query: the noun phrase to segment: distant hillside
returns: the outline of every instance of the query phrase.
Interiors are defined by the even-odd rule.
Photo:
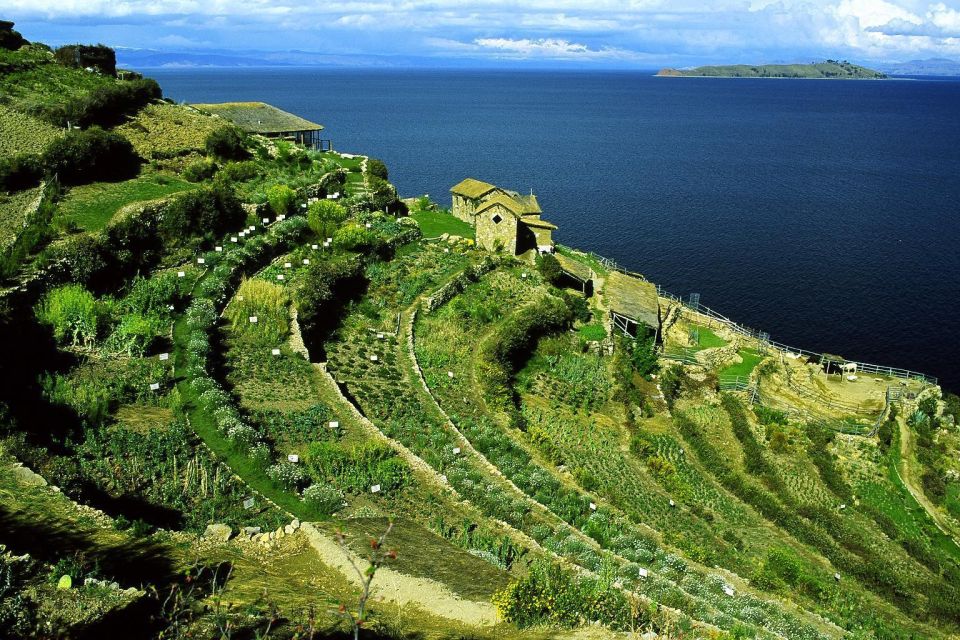
[[[678,69],[664,68],[655,75],[666,77],[719,77],[742,78],[791,78],[814,79],[883,79],[888,77],[883,73],[844,61],[827,60],[819,63],[779,65],[738,65],[704,66],[691,69]]]
[[[960,76],[960,62],[954,60],[941,58],[930,58],[932,59],[914,60],[898,63],[888,63],[882,66],[883,71],[892,75],[912,75],[935,76]]]

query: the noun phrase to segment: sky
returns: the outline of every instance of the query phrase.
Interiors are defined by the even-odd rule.
[[[679,0],[141,0],[0,0],[0,19],[14,20],[25,37],[53,45],[98,41],[115,47],[175,51],[303,51],[339,55],[412,57],[441,60],[468,60],[484,63],[546,63],[647,68],[715,63],[805,62],[830,58],[858,61],[902,61],[937,57],[960,59],[960,0],[933,3],[926,0],[719,0],[708,4]]]

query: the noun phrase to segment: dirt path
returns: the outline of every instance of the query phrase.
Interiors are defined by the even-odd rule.
[[[496,611],[492,604],[462,599],[441,583],[425,578],[415,577],[400,573],[386,566],[377,571],[373,584],[372,593],[376,600],[396,603],[402,606],[412,604],[438,616],[477,626],[493,625],[497,623]],[[323,563],[342,573],[352,583],[360,587],[360,579],[347,559],[348,552],[362,572],[370,566],[367,561],[341,548],[334,539],[323,534],[308,522],[301,526],[311,546],[318,554]]]
[[[895,469],[901,481],[913,497],[923,508],[931,518],[939,530],[945,535],[953,539],[955,544],[958,534],[949,520],[930,502],[921,489],[920,471],[917,467],[914,456],[914,446],[912,433],[904,420],[898,420],[900,431],[900,459]]]

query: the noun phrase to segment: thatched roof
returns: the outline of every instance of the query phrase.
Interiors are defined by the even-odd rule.
[[[526,225],[531,227],[554,230],[559,229],[556,225],[547,221],[536,218],[525,217],[521,218],[521,222]]]
[[[559,263],[562,270],[574,278],[582,282],[587,282],[593,277],[592,270],[588,266],[578,261],[558,253],[555,256]]]
[[[659,324],[659,301],[656,288],[652,283],[623,274],[617,271],[611,271],[606,279],[603,290],[604,297],[611,311],[653,328],[657,328]]]
[[[523,213],[523,205],[505,193],[499,192],[486,199],[476,208],[475,213],[479,214],[497,205],[501,205],[517,217],[519,218]]]
[[[234,102],[230,103],[204,104],[200,103],[190,105],[195,108],[227,119],[246,131],[251,133],[264,134],[278,134],[302,131],[319,131],[325,128],[321,125],[317,124],[262,102]]]
[[[497,188],[495,186],[485,182],[471,178],[467,178],[450,189],[452,193],[463,196],[469,199],[476,199],[482,197]]]

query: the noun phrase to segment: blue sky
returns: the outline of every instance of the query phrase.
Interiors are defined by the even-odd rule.
[[[97,40],[113,46],[173,51],[216,50],[306,51],[335,54],[410,56],[443,59],[466,59],[490,63],[523,61],[540,63],[644,67],[730,62],[807,61],[831,57],[862,61],[896,61],[934,57],[960,58],[960,0],[933,3],[925,0],[720,0],[708,4],[677,0],[365,0],[359,1],[307,0],[0,0],[0,18],[15,20],[26,37],[54,44]]]

